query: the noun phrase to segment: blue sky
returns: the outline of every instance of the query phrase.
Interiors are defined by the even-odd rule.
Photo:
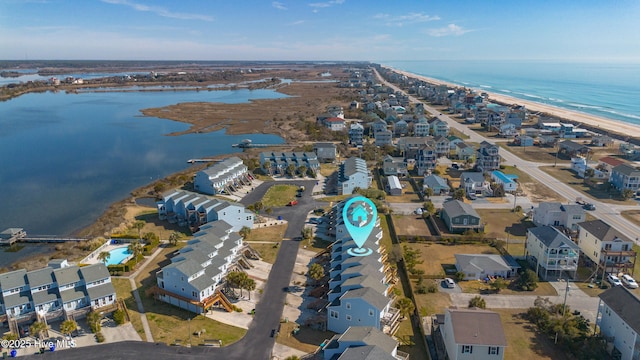
[[[422,1],[418,0],[371,1],[361,0],[290,0],[268,1],[185,0],[179,1],[149,0],[0,0],[0,59],[113,59],[136,60],[358,60],[373,61],[396,60],[501,59],[615,61],[640,62],[640,1],[632,0],[593,1],[459,0]]]

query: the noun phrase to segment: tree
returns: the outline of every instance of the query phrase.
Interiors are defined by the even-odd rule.
[[[592,168],[587,168],[584,172],[584,183],[586,184],[590,183],[591,179],[595,174],[595,170]]]
[[[505,280],[501,278],[498,278],[496,279],[490,283],[490,287],[497,293],[499,293],[502,289],[506,288],[508,284]]]
[[[253,208],[257,214],[258,213],[264,208],[264,205],[262,201],[257,201],[257,202],[253,204]]]
[[[243,240],[247,240],[246,239],[251,233],[251,228],[247,227],[248,226],[243,226],[241,230],[239,231],[239,235],[242,236]]]
[[[306,175],[307,171],[307,167],[304,165],[302,165],[298,167],[297,171],[300,177],[304,177]]]
[[[233,288],[237,288],[241,290],[241,297],[243,294],[243,284],[247,281],[248,277],[249,276],[245,273],[240,271],[232,271],[227,274],[227,281],[229,285]]]
[[[493,196],[496,197],[504,197],[505,195],[504,187],[503,184],[499,184],[495,183],[490,185],[493,190]]]
[[[101,314],[95,311],[90,311],[87,315],[86,319],[91,329],[92,333],[96,333],[100,332],[101,328],[100,326],[100,322],[102,318]]]
[[[66,320],[61,323],[60,328],[60,332],[65,335],[70,336],[73,332],[77,330],[78,326],[78,325],[75,321],[70,319],[71,320]]]
[[[311,279],[313,279],[317,284],[325,275],[324,269],[321,264],[316,263],[314,263],[310,265],[308,274]]]
[[[156,233],[150,232],[146,232],[143,237],[147,243],[155,243],[159,242],[159,237]]]
[[[43,335],[49,328],[47,324],[38,320],[31,325],[29,329],[31,333],[35,335],[38,339],[42,339]]]
[[[127,249],[129,253],[133,255],[134,259],[134,264],[137,264],[138,257],[142,252],[143,248],[141,244],[136,239],[129,244]]]
[[[434,214],[436,210],[434,204],[430,201],[428,201],[423,204],[423,216],[426,217],[430,216]]]
[[[466,195],[465,190],[466,189],[460,188],[458,189],[457,189],[453,192],[453,196],[452,196],[454,200],[458,200],[463,201]]]
[[[405,318],[411,315],[415,309],[415,306],[411,300],[411,299],[405,297],[401,297],[396,303],[396,309],[397,307],[404,318]]]
[[[174,246],[177,246],[178,242],[180,238],[180,234],[177,232],[175,231],[171,233],[169,237],[169,243]]]
[[[434,192],[432,188],[428,188],[428,186],[425,190],[424,188],[424,197],[425,195],[428,199],[429,198],[434,195]]]
[[[528,291],[532,291],[536,289],[538,285],[538,276],[534,271],[530,269],[526,269],[520,276],[516,282],[516,287],[522,290]]]
[[[464,272],[460,271],[459,271],[454,274],[454,279],[458,282],[462,281],[466,278],[466,274]]]
[[[296,168],[295,164],[289,164],[286,168],[286,174],[291,177],[294,177],[296,172]]]
[[[632,198],[634,196],[635,192],[631,189],[624,189],[621,193],[621,195],[624,200],[628,200]]]
[[[486,307],[486,303],[485,299],[478,295],[470,299],[469,302],[468,307],[471,308],[475,307],[476,308],[485,309]]]
[[[308,241],[312,239],[313,237],[313,229],[310,227],[304,227],[301,232],[301,235],[303,239]]]
[[[267,160],[263,163],[263,168],[265,169],[267,174],[270,176],[272,175],[272,165],[271,161]]]
[[[241,285],[241,287],[248,291],[249,296],[249,300],[251,300],[251,296],[250,295],[252,290],[253,292],[256,288],[256,284],[255,280],[247,277],[243,282]]]
[[[132,224],[132,226],[133,228],[137,230],[138,234],[138,239],[140,240],[142,239],[141,235],[141,231],[144,227],[145,226],[145,222],[140,220],[136,221]]]
[[[110,258],[110,253],[106,251],[104,251],[99,253],[97,259],[102,262],[106,265]]]

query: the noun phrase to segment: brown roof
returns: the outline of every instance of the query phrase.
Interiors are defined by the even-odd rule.
[[[625,164],[626,162],[620,159],[614,157],[608,156],[602,157],[599,161],[607,164],[614,167],[618,165]]]
[[[480,309],[447,309],[451,319],[455,341],[457,344],[474,345],[501,346],[507,346],[507,343],[502,324],[499,314],[494,312]]]

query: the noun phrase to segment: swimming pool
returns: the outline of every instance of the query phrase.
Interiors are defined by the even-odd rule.
[[[109,251],[110,256],[107,262],[106,263],[107,266],[112,265],[116,265],[121,263],[127,258],[131,255],[128,251],[128,247],[124,245],[124,247],[115,248],[115,249]]]

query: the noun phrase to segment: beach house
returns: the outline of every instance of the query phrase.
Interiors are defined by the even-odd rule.
[[[319,142],[314,144],[314,152],[316,153],[317,159],[320,162],[327,163],[331,163],[335,161],[337,156],[337,148],[336,144],[327,142]]]
[[[367,167],[366,163],[363,159],[352,157],[346,160],[339,166],[338,173],[338,189],[339,195],[351,195],[356,188],[366,189],[371,186],[372,178]]]
[[[501,171],[495,170],[491,172],[491,179],[496,183],[502,186],[505,192],[516,192],[518,188],[518,184],[515,180],[519,177],[517,175],[509,174],[505,174]]]
[[[319,170],[320,165],[316,153],[312,152],[260,152],[260,163],[261,167],[266,173],[284,175],[287,173],[287,169],[291,164],[296,169],[303,166],[315,172]]]
[[[480,146],[476,153],[476,166],[478,170],[483,172],[495,170],[499,169],[500,163],[501,158],[499,154],[499,148],[497,145],[486,142],[488,141],[483,141]]]
[[[223,193],[231,193],[239,186],[250,184],[254,177],[249,172],[247,167],[239,157],[230,157],[214,165],[196,173],[194,180],[194,189],[198,192],[213,195]]]
[[[374,327],[368,326],[351,326],[344,333],[335,335],[330,339],[324,342],[322,348],[322,360],[329,360],[347,359],[354,360],[358,359],[363,360],[404,360],[409,358],[409,355],[397,350],[398,342],[388,335],[379,330]]]
[[[48,321],[72,318],[83,316],[91,310],[110,311],[115,310],[116,295],[109,272],[103,263],[99,263],[82,267],[75,265],[70,265],[65,261],[51,262],[50,266],[28,272],[22,269],[0,274],[0,310],[11,329],[17,330],[14,326],[24,324],[29,324],[35,320],[44,318]],[[55,263],[60,264],[58,268]]]
[[[578,223],[578,244],[581,250],[591,263],[595,264],[598,270],[602,270],[603,273],[609,273],[616,274],[622,272],[633,274],[634,266],[636,259],[636,253],[633,249],[634,242],[622,234],[617,230],[600,219]]]
[[[419,137],[424,137],[429,136],[430,132],[430,125],[427,120],[426,117],[422,116],[414,123],[414,136]]]
[[[349,143],[353,146],[357,147],[358,146],[362,146],[363,144],[363,140],[364,128],[361,124],[357,123],[354,123],[350,125],[349,132]]]
[[[425,174],[423,181],[423,191],[426,191],[426,189],[430,189],[433,191],[433,195],[445,195],[449,193],[451,189],[446,180],[438,175],[432,174]]]
[[[636,194],[640,188],[640,170],[630,165],[626,164],[621,164],[614,167],[611,171],[610,182],[612,186],[616,189],[620,191],[631,190]]]
[[[493,254],[455,254],[456,261],[455,266],[457,271],[465,274],[464,280],[483,280],[490,277],[496,277],[509,278],[516,275],[520,265],[511,257]]]
[[[440,217],[443,221],[451,233],[463,233],[467,231],[475,231],[480,232],[484,230],[484,226],[481,222],[480,216],[470,205],[458,200],[451,200],[443,203],[443,207],[440,213]]]
[[[600,299],[596,319],[596,324],[601,336],[611,345],[611,352],[612,358],[624,360],[630,360],[637,359],[640,354],[640,300],[627,289],[622,286],[615,286],[599,295]]]
[[[487,180],[482,172],[463,172],[460,176],[460,187],[464,189],[466,194],[473,194],[479,196],[487,196],[492,194],[493,190],[491,189],[490,182]]]
[[[533,223],[537,226],[552,226],[556,227],[560,226],[573,231],[578,231],[578,223],[584,222],[586,219],[586,211],[581,205],[573,204],[564,204],[557,202],[542,202],[533,211]]]
[[[397,176],[393,175],[389,175],[391,176],[387,176],[387,191],[389,195],[394,196],[401,196],[402,194],[402,186]]]
[[[445,310],[444,319],[444,323],[440,326],[439,331],[445,346],[447,358],[451,360],[476,359],[493,359],[500,360],[504,359],[505,348],[507,347],[507,342],[503,326],[499,314],[491,311],[480,309],[459,309],[451,308]]]
[[[216,221],[205,228],[194,234],[194,238],[188,241],[186,246],[180,249],[176,255],[171,258],[171,262],[156,273],[156,286],[151,291],[157,299],[198,314],[205,312],[210,308],[216,305],[220,305],[231,312],[231,305],[219,289],[221,282],[239,258],[243,256],[241,252],[243,245],[242,237],[235,231],[231,225],[223,221]]]
[[[394,133],[389,130],[382,130],[374,133],[374,137],[375,141],[374,142],[375,146],[377,146],[381,147],[387,145],[392,145],[393,143],[393,134]]]
[[[419,147],[415,156],[416,164],[417,171],[418,175],[423,175],[430,172],[435,168],[437,161],[437,153],[435,148],[429,145],[424,144]]]
[[[527,229],[527,236],[525,244],[525,255],[531,266],[535,268],[538,275],[542,280],[548,280],[561,278],[564,276],[574,279],[577,273],[580,248],[571,239],[554,227],[550,226],[540,226]]]

